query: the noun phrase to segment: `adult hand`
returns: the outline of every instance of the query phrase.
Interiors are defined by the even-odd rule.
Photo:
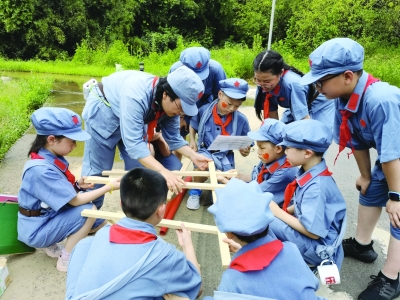
[[[387,203],[386,204],[386,209],[385,209],[389,216],[390,220],[391,223],[394,228],[400,228],[400,202],[391,200],[389,199]]]
[[[251,147],[249,145],[248,147],[239,149],[240,154],[244,157],[247,157],[249,155]]]
[[[367,178],[360,175],[356,181],[356,189],[360,191],[362,195],[365,195],[365,193],[371,181],[371,178]]]
[[[196,153],[198,150],[198,149],[196,141],[192,141],[192,138],[189,143],[189,147],[195,151]]]
[[[181,229],[176,229],[176,232],[178,239],[179,244],[184,250],[187,245],[192,245],[191,232],[192,231],[188,230],[187,229],[184,224],[185,223],[181,223]]]
[[[186,182],[182,179],[177,176],[170,171],[164,168],[160,173],[166,180],[167,182],[168,189],[172,192],[176,193],[176,194],[181,192],[182,190],[182,185],[186,185]]]
[[[212,159],[206,157],[206,156],[199,154],[195,152],[192,152],[192,154],[190,158],[193,163],[201,170],[206,170],[208,167],[208,162],[212,161]]]
[[[236,253],[239,249],[240,250],[242,246],[238,243],[232,240],[233,239],[223,238],[222,241],[228,244],[230,252]]]

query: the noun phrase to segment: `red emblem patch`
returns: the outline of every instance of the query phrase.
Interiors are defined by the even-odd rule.
[[[366,127],[366,123],[362,118],[360,121],[360,125],[364,128]]]
[[[72,115],[72,120],[75,125],[77,125],[79,122],[78,117],[74,115],[73,117]]]
[[[312,67],[312,63],[311,59],[308,59],[309,66]]]
[[[196,65],[197,68],[201,68],[202,67],[202,63],[199,61]]]
[[[239,88],[240,84],[237,80],[234,84],[235,88]]]
[[[278,100],[280,101],[284,101],[287,100],[283,97],[279,97]]]
[[[203,95],[203,91],[201,91],[198,95],[198,99],[200,99]]]

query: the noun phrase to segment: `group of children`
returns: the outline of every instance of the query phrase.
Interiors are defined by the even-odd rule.
[[[190,121],[190,143],[194,143],[196,133],[198,143],[191,146],[208,159],[213,159],[218,169],[226,171],[234,168],[233,151],[211,151],[207,149],[217,135],[247,135],[257,143],[259,161],[251,174],[238,174],[238,178],[218,177],[227,186],[217,191],[218,201],[209,207],[219,230],[227,235],[226,241],[235,254],[229,267],[223,274],[218,290],[231,300],[235,293],[253,300],[257,297],[283,299],[317,299],[318,280],[312,272],[325,260],[333,262],[340,271],[344,256],[350,256],[365,262],[373,262],[377,256],[372,247],[371,235],[384,205],[391,218],[391,236],[387,260],[383,269],[360,295],[359,299],[393,299],[400,294],[399,276],[400,262],[398,258],[400,217],[400,142],[394,138],[399,128],[400,89],[377,80],[363,70],[364,49],[352,39],[339,38],[325,42],[310,55],[310,72],[302,77],[278,58],[283,67],[278,70],[263,66],[270,56],[277,58],[274,52],[264,52],[255,59],[255,82],[260,86],[256,100],[256,111],[264,110],[264,121],[258,130],[251,132],[246,117],[236,110],[246,98],[248,87],[246,81],[236,78],[219,80],[218,99],[203,105]],[[164,175],[148,169],[138,168],[129,171],[122,179],[90,192],[80,192],[92,186],[82,184],[84,179],[76,181],[68,171],[68,164],[63,157],[73,149],[75,141],[90,138],[81,128],[80,117],[65,109],[41,108],[31,116],[38,135],[30,151],[32,159],[26,164],[19,198],[20,206],[18,229],[20,239],[31,246],[46,248],[46,253],[56,256],[61,254],[57,266],[60,270],[68,263],[70,252],[74,248],[68,268],[67,299],[121,299],[135,296],[159,298],[168,294],[194,300],[201,292],[201,277],[189,231],[183,226],[177,232],[183,255],[156,235],[154,228],[164,216],[166,194],[170,187]],[[357,182],[360,193],[359,217],[356,237],[342,241],[346,225],[346,203],[327,168],[324,155],[334,138],[339,145],[339,152],[345,147],[352,147],[361,175]],[[97,209],[90,201],[110,190],[120,187],[122,208],[126,217],[113,226],[104,226],[104,220],[85,219],[78,215],[83,208]],[[291,118],[286,124],[278,120],[273,100],[284,102],[293,97],[289,110]],[[315,119],[317,99],[322,95],[329,99],[321,102],[321,111],[329,115],[334,102],[335,125],[326,116],[327,125]],[[187,205],[191,210],[199,207],[199,191],[192,190]],[[368,148],[377,148],[379,157],[371,173]],[[68,236],[64,250],[56,244]],[[90,231],[99,230],[94,237],[83,239]],[[241,156],[248,156],[250,149],[240,149]],[[146,286],[146,293],[139,287]],[[215,293],[216,299],[223,294]]]

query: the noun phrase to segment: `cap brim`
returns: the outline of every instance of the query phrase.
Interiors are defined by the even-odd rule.
[[[209,66],[207,66],[207,67],[200,71],[195,70],[197,69],[192,69],[199,77],[201,80],[205,80],[209,75]]]
[[[194,116],[198,114],[198,109],[196,105],[196,104],[189,105],[184,101],[181,98],[181,104],[184,114],[188,116]]]
[[[76,141],[85,141],[91,139],[91,135],[85,131],[84,130],[80,130],[82,131],[65,134],[62,134],[66,137]]]
[[[269,139],[263,135],[259,133],[256,131],[250,131],[252,132],[248,132],[247,135],[250,139],[257,141],[269,141]]]
[[[319,74],[312,73],[311,71],[307,73],[302,77],[301,78],[299,82],[300,85],[308,85],[315,82],[325,76],[329,74],[331,74],[329,69],[324,72]]]

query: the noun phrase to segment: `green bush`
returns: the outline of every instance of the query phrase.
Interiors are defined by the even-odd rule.
[[[0,80],[0,121],[2,125],[0,128],[0,159],[1,161],[5,154],[18,138],[20,138],[30,125],[30,116],[33,111],[41,107],[48,97],[49,97],[53,82],[51,79],[36,76],[32,76],[28,79],[22,79],[2,82],[4,81]]]

